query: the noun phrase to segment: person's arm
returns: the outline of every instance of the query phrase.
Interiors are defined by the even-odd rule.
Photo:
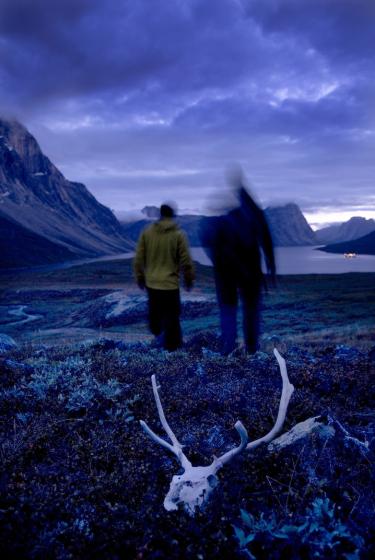
[[[194,264],[190,255],[189,245],[186,237],[184,233],[180,232],[178,240],[178,251],[179,265],[181,270],[183,274],[184,282],[185,287],[189,290],[193,285],[195,278],[195,273]]]
[[[266,264],[267,272],[270,276],[271,282],[275,284],[276,278],[276,269],[272,238],[268,224],[265,217],[262,212],[262,248]]]
[[[136,281],[138,285],[141,289],[145,289],[145,258],[146,254],[145,237],[143,231],[137,243],[136,253],[133,262],[133,268]]]
[[[220,219],[216,217],[215,218],[211,217],[207,218],[201,218],[199,229],[199,238],[203,249],[212,262],[214,262],[216,253],[220,245],[218,237],[219,237],[219,229]]]

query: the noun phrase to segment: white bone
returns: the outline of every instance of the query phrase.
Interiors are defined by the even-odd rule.
[[[236,422],[235,427],[240,437],[240,444],[219,457],[215,457],[209,466],[193,466],[183,452],[183,448],[168,423],[165,416],[158,391],[159,388],[156,383],[155,374],[151,377],[154,397],[162,426],[171,440],[172,444],[166,441],[156,434],[144,421],[140,421],[142,427],[149,436],[157,443],[172,452],[178,459],[183,469],[183,474],[173,476],[169,490],[164,501],[164,508],[169,511],[178,509],[180,503],[190,516],[195,514],[196,510],[204,506],[213,490],[218,485],[217,471],[245,449],[254,449],[262,443],[269,443],[280,431],[284,422],[288,405],[294,389],[288,378],[285,361],[275,348],[274,353],[279,365],[283,383],[278,415],[274,426],[268,434],[253,442],[248,443],[248,435],[246,429],[240,421]]]
[[[284,423],[289,402],[295,387],[289,382],[285,361],[276,348],[274,348],[274,354],[278,362],[283,382],[278,414],[275,424],[268,434],[247,444],[247,450],[252,450],[259,446],[262,443],[268,443],[275,438],[282,428]]]

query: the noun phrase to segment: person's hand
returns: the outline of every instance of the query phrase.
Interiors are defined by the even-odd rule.
[[[189,279],[185,279],[184,284],[185,289],[188,291],[190,291],[192,289],[193,285],[193,281]]]
[[[141,279],[138,279],[137,283],[139,288],[142,290],[146,289],[145,288],[145,281],[142,277]]]

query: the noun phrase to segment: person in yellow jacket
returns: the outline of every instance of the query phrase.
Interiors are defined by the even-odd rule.
[[[175,210],[170,206],[164,203],[160,208],[160,219],[143,230],[139,238],[133,265],[137,284],[142,289],[147,289],[148,297],[148,314],[150,331],[159,339],[165,350],[174,351],[182,345],[182,334],[180,324],[180,273],[182,273],[185,287],[190,290],[194,281],[194,266],[190,255],[188,243],[186,236],[173,219]]]

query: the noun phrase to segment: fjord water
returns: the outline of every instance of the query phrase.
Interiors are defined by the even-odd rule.
[[[282,275],[295,274],[336,274],[352,272],[375,272],[375,256],[371,255],[359,255],[353,258],[345,258],[343,254],[325,253],[312,246],[301,246],[297,247],[275,247],[275,253],[277,269],[277,273]],[[194,260],[206,265],[212,264],[203,249],[199,247],[192,247],[192,253]]]
[[[312,246],[300,246],[298,247],[275,247],[275,254],[277,269],[277,274],[283,275],[304,274],[337,274],[353,272],[375,272],[375,255],[358,255],[353,258],[345,258],[343,254],[336,254],[323,252],[318,250]],[[133,258],[135,252],[127,252],[118,254],[99,257],[82,259],[32,267],[25,269],[19,269],[20,271],[24,270],[45,272],[65,269],[81,265],[91,264],[90,263]],[[194,260],[201,264],[210,266],[212,264],[206,253],[202,247],[191,247],[191,253]],[[9,273],[9,269],[0,270],[0,276]],[[16,274],[16,268],[12,270]]]

